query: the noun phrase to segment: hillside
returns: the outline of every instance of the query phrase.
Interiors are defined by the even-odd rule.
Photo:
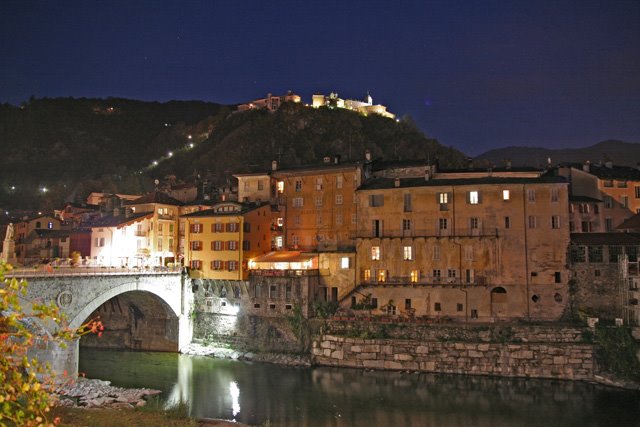
[[[39,207],[43,209],[59,206],[62,201],[83,198],[89,191],[140,192],[150,189],[153,181],[171,175],[187,181],[196,172],[210,177],[215,184],[226,185],[232,173],[268,169],[271,161],[276,158],[284,167],[317,162],[327,155],[339,155],[345,160],[362,158],[365,149],[369,149],[375,157],[394,159],[438,158],[443,166],[462,166],[464,156],[456,150],[444,147],[426,137],[408,121],[397,122],[377,116],[365,117],[347,110],[312,109],[299,104],[285,104],[275,114],[264,111],[232,113],[233,107],[196,101],[146,102],[116,98],[100,99],[33,99],[19,107],[0,105],[0,142],[4,150],[0,160],[0,207],[6,209]]]
[[[576,149],[553,149],[529,147],[509,147],[491,150],[474,158],[474,164],[479,166],[490,165],[503,165],[506,159],[510,159],[513,166],[531,166],[535,167],[545,165],[549,157],[554,165],[563,162],[582,162],[588,160],[593,163],[610,160],[616,165],[634,167],[640,160],[640,143],[630,143],[614,140],[607,140],[588,147]]]

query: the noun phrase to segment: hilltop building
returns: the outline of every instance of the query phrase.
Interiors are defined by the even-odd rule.
[[[372,97],[368,93],[365,101],[339,98],[337,93],[332,92],[329,95],[317,94],[312,95],[312,106],[315,108],[323,107],[334,108],[343,108],[358,112],[359,113],[365,115],[375,114],[392,119],[395,119],[395,114],[388,112],[386,106],[378,104],[373,104]]]
[[[240,112],[257,109],[266,109],[272,112],[277,110],[284,102],[293,102],[298,103],[301,101],[301,97],[289,90],[286,95],[275,96],[270,93],[264,98],[257,99],[249,102],[238,105],[237,110]]]

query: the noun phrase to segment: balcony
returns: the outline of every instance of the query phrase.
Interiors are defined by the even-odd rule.
[[[469,283],[463,278],[434,277],[420,278],[418,281],[412,282],[409,276],[406,277],[390,277],[383,281],[376,280],[375,278],[368,280],[361,280],[361,285],[388,286],[441,286],[445,287],[448,286],[454,287],[467,286],[486,286],[490,285],[489,277],[483,276],[475,276]]]
[[[286,277],[319,276],[319,269],[299,270],[277,270],[257,269],[248,271],[251,276],[276,277]]]
[[[169,214],[158,214],[158,219],[163,220],[172,220],[172,221],[176,219],[175,215]]]
[[[435,228],[415,229],[406,230],[404,229],[385,229],[375,233],[369,230],[360,230],[356,233],[352,234],[351,238],[365,239],[380,238],[416,238],[439,237],[500,237],[500,233],[498,228],[486,228],[482,227],[476,228],[457,228],[456,230],[450,229],[441,229],[434,227]]]
[[[134,233],[135,236],[140,237],[146,237],[148,235],[148,231],[136,230]]]

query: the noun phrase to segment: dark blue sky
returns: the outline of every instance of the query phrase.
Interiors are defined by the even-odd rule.
[[[610,138],[640,143],[640,1],[609,0],[543,1],[328,1],[140,1],[0,1],[0,102],[18,104],[31,96],[122,97],[146,100],[196,99],[225,103],[237,103],[291,89],[309,103],[312,93],[336,91],[344,98],[363,98],[369,90],[376,101],[400,116],[409,114],[426,133],[471,155],[506,145],[560,147],[586,146]]]

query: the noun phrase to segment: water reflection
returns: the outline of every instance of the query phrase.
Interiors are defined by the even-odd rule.
[[[110,379],[115,385],[152,387],[163,390],[168,404],[183,401],[189,402],[191,415],[195,417],[224,418],[258,426],[268,420],[275,426],[331,427],[340,426],[435,426],[441,427],[465,426],[618,426],[635,425],[640,418],[640,394],[581,383],[529,380],[512,380],[492,378],[381,372],[369,372],[328,368],[302,369],[219,360],[209,358],[147,353],[130,353],[81,349],[81,368],[91,377]]]

